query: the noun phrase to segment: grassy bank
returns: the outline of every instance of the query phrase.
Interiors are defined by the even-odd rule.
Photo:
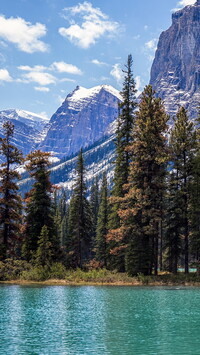
[[[200,277],[195,273],[191,273],[186,275],[183,273],[179,273],[175,275],[167,273],[161,273],[157,276],[145,276],[140,274],[135,277],[131,277],[124,273],[119,273],[103,269],[96,269],[85,271],[79,269],[75,270],[67,270],[62,264],[58,263],[53,264],[50,268],[47,267],[35,266],[20,260],[13,260],[9,259],[4,262],[0,262],[0,283],[19,284],[30,284],[37,283],[47,285],[118,285],[137,286],[141,285],[158,286],[172,286],[174,285],[200,286]]]

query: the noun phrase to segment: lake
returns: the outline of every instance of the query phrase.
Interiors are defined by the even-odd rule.
[[[200,354],[200,288],[162,287],[133,287],[99,286],[32,286],[0,285],[0,354],[5,355],[38,354],[83,355],[105,355],[109,354],[118,355],[166,355],[190,355]]]

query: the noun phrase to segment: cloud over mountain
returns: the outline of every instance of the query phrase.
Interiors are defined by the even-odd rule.
[[[90,2],[85,1],[73,7],[69,7],[64,9],[64,17],[69,21],[70,25],[68,28],[63,27],[59,28],[60,35],[66,38],[74,44],[82,48],[86,49],[95,44],[98,39],[103,36],[114,36],[118,32],[120,27],[118,22],[115,22],[109,19],[109,17],[105,14],[98,8],[94,8]]]

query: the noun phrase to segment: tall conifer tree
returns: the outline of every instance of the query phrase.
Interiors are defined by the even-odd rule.
[[[75,268],[78,267],[82,268],[89,260],[91,255],[91,236],[92,224],[91,211],[89,203],[86,197],[85,172],[82,149],[79,154],[78,159],[76,170],[77,175],[72,197],[70,203],[69,209],[68,232],[67,244],[66,244],[68,256],[68,266]]]
[[[21,216],[22,202],[20,197],[18,194],[18,190],[17,181],[20,177],[20,176],[16,169],[16,165],[21,164],[22,162],[22,154],[11,142],[14,132],[14,126],[10,121],[3,123],[4,138],[0,138],[0,153],[2,154],[4,162],[1,165],[0,176],[1,180],[0,185],[0,224],[1,228],[0,235],[1,248],[0,253],[0,257],[3,258],[14,255],[19,241],[19,232],[21,224]]]
[[[132,67],[133,63],[132,56],[129,54],[124,72],[124,81],[121,93],[122,100],[119,104],[119,114],[117,122],[116,139],[116,157],[114,174],[113,187],[111,194],[111,210],[109,220],[109,232],[108,239],[110,242],[110,246],[112,250],[117,250],[116,254],[113,258],[114,267],[120,271],[124,271],[124,256],[123,249],[120,249],[116,237],[117,230],[120,226],[120,219],[118,215],[118,211],[120,202],[120,198],[124,196],[125,190],[125,185],[127,184],[128,180],[130,161],[130,153],[128,148],[132,142],[132,133],[134,122],[134,113],[136,106],[136,88],[135,81],[133,77]]]
[[[167,189],[165,205],[166,205],[165,214],[165,229],[164,248],[166,256],[165,265],[166,263],[167,270],[175,274],[176,274],[178,270],[178,266],[182,249],[182,242],[181,233],[183,222],[183,217],[181,212],[182,198],[181,193],[179,189],[179,184],[177,171],[173,170],[169,172],[167,180]]]
[[[189,273],[189,215],[190,193],[190,185],[192,177],[192,164],[194,155],[194,151],[196,143],[196,134],[194,130],[194,125],[192,121],[189,121],[186,110],[182,106],[178,111],[176,120],[171,132],[170,141],[170,145],[172,152],[172,157],[173,167],[176,172],[176,176],[177,180],[179,195],[181,199],[180,204],[181,208],[180,213],[180,218],[182,221],[181,233],[184,237],[184,247],[185,269],[185,273]]]
[[[68,226],[68,210],[67,201],[66,192],[64,191],[62,191],[61,197],[59,202],[59,206],[58,207],[61,218],[61,246],[63,249],[66,245],[66,242]]]
[[[196,150],[192,166],[192,178],[193,176],[191,187],[191,194],[190,209],[189,213],[190,217],[190,228],[191,226],[190,235],[190,242],[191,251],[199,265],[200,265],[200,107],[199,105],[199,110],[195,128],[196,134]]]
[[[96,177],[91,187],[90,199],[90,203],[92,218],[92,250],[94,246],[95,245],[96,233],[97,224],[99,205],[99,193],[98,178]]]
[[[151,86],[149,85],[144,90],[136,117],[134,129],[134,140],[130,148],[131,160],[129,179],[129,192],[124,196],[119,213],[121,220],[121,227],[119,231],[126,251],[126,269],[129,274],[134,275],[140,272],[146,274],[151,274],[153,270],[157,274],[158,264],[158,251],[159,223],[161,219],[162,207],[162,200],[164,185],[164,180],[166,169],[167,152],[165,135],[167,127],[167,116],[165,112],[164,107],[160,99],[156,98]]]
[[[59,249],[59,241],[56,240],[55,234],[53,210],[53,206],[51,198],[52,186],[49,177],[49,173],[48,168],[50,164],[49,157],[50,159],[50,153],[44,152],[38,150],[28,154],[26,168],[29,173],[34,180],[33,187],[28,194],[26,201],[27,205],[25,221],[25,237],[23,247],[23,254],[26,259],[29,260],[34,256],[38,247],[38,241],[43,227],[45,224],[48,229],[49,237],[53,247],[54,251],[54,259],[55,259]]]
[[[97,222],[96,244],[96,259],[105,267],[107,266],[107,262],[108,254],[106,238],[108,230],[108,193],[107,180],[106,173],[103,174],[103,175],[101,191],[100,198],[100,203]]]
[[[38,240],[38,246],[36,254],[36,261],[38,265],[44,266],[48,266],[48,267],[52,264],[54,252],[53,250],[53,246],[51,240],[50,236],[49,238],[49,233],[48,229],[46,225],[44,225],[41,230],[41,233]]]

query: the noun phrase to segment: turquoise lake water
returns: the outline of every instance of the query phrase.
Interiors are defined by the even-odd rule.
[[[59,286],[48,286],[44,287],[32,286],[14,286],[0,285],[0,355],[19,355],[24,354],[29,355],[40,354],[78,355],[85,354],[105,355],[109,354],[118,355],[158,355],[189,355],[200,354],[200,288],[158,287],[103,287],[83,286],[79,287]]]

